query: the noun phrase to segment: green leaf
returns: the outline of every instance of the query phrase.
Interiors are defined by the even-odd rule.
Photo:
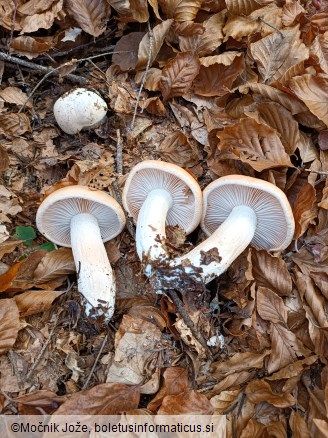
[[[37,247],[38,250],[45,250],[49,252],[50,252],[56,249],[55,245],[51,242],[47,242],[42,244]]]
[[[31,246],[36,236],[35,230],[30,226],[17,226],[16,229],[15,233],[13,237],[19,240],[25,240],[24,244],[27,246]]]

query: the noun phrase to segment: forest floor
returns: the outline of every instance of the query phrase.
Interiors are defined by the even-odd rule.
[[[145,414],[227,414],[229,437],[328,437],[328,316],[328,5],[322,0],[305,1],[179,0],[28,0],[0,0],[0,411],[4,414],[114,414],[123,412]],[[165,160],[183,167],[205,188],[214,178],[237,173],[268,181],[285,191],[292,208],[296,226],[293,242],[286,250],[272,254],[249,247],[233,262],[228,271],[201,289],[181,288],[158,296],[145,275],[136,253],[133,223],[130,218],[124,232],[105,245],[117,282],[116,310],[110,323],[87,316],[76,283],[76,271],[70,248],[56,248],[37,231],[35,213],[45,196],[62,186],[78,184],[106,191],[121,202],[122,187],[132,166],[145,159]],[[57,126],[52,107],[59,96],[77,87],[86,87],[100,94],[109,107],[106,123],[75,135],[67,135]],[[168,229],[168,236],[177,253],[186,252],[205,237],[199,228],[186,238],[178,229]]]

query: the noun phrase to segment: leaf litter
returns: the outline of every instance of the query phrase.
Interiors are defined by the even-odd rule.
[[[125,412],[216,414],[228,415],[228,436],[266,436],[325,437],[328,429],[327,332],[328,285],[327,118],[328,90],[328,6],[320,1],[253,2],[231,1],[150,2],[98,0],[29,2],[0,0],[0,13],[2,33],[0,60],[0,369],[0,409],[3,414],[71,413],[110,414]],[[132,224],[106,248],[117,278],[117,308],[111,323],[87,317],[77,289],[74,262],[70,248],[55,248],[35,231],[35,213],[44,196],[58,188],[76,183],[107,191],[119,200],[126,173],[138,162],[147,159],[161,159],[185,167],[203,188],[216,177],[232,174],[248,175],[271,182],[287,193],[297,225],[292,245],[283,252],[273,254],[249,248],[217,279],[201,289],[183,275],[168,294],[157,295],[158,277],[147,281],[136,253]],[[105,124],[74,136],[65,135],[56,125],[52,110],[55,99],[81,83],[100,93],[110,108]],[[165,244],[172,255],[187,251],[204,237],[201,232],[194,232],[187,243],[182,232],[172,229]],[[158,275],[167,274],[167,266],[158,266]]]

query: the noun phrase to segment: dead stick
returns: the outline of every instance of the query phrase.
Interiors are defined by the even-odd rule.
[[[143,76],[142,79],[138,93],[136,101],[133,115],[130,127],[129,126],[130,133],[133,129],[134,125],[140,99],[141,95],[146,79],[151,63],[152,54],[153,46],[153,34],[149,22],[148,23],[149,44],[148,58],[146,68]]]
[[[57,317],[54,324],[54,325],[50,333],[49,332],[49,336],[41,350],[32,367],[28,373],[25,379],[25,381],[28,381],[30,379],[34,372],[44,353],[50,342],[55,330],[57,326]]]
[[[208,357],[212,358],[212,355],[206,342],[202,335],[200,334],[194,324],[189,315],[184,307],[182,302],[174,289],[169,289],[168,292],[175,306],[177,311],[180,315],[183,320],[192,333],[195,338],[205,349],[208,353]]]
[[[17,64],[30,69],[33,70],[48,74],[48,73],[56,75],[60,75],[59,74],[58,68],[47,67],[36,64],[29,61],[26,61],[1,52],[0,53],[0,60],[8,62]],[[72,74],[68,74],[65,76],[73,82],[83,84],[87,84],[89,81],[83,77]]]
[[[103,350],[108,338],[108,334],[107,334],[104,339],[101,345],[100,349],[92,367],[86,381],[85,382],[82,388],[82,391],[86,389],[88,385],[92,375],[99,360],[101,354]]]
[[[328,171],[319,171],[307,169],[303,169],[307,172],[311,173],[315,173],[319,175],[323,175],[328,176]]]

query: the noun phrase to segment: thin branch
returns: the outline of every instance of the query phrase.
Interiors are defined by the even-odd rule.
[[[0,59],[7,62],[14,63],[33,70],[48,74],[48,73],[56,75],[59,75],[59,71],[62,66],[56,67],[58,68],[46,67],[42,66],[29,61],[24,60],[7,54],[0,51]],[[64,76],[69,79],[73,82],[83,84],[87,84],[89,81],[83,77],[72,74],[67,74],[69,75]],[[63,66],[67,64],[66,62]]]
[[[123,169],[122,144],[121,140],[120,131],[121,130],[117,129],[117,136],[116,155],[116,169],[118,176],[119,177],[123,176]]]
[[[142,79],[138,93],[136,101],[133,116],[129,129],[130,133],[133,129],[138,108],[139,103],[141,95],[146,79],[150,66],[151,62],[153,47],[153,33],[149,23],[148,21],[149,46],[148,57],[146,68],[143,76]]]
[[[308,169],[303,169],[307,172],[311,173],[315,173],[319,175],[321,175],[328,176],[328,171],[319,171]]]
[[[25,381],[28,381],[32,376],[44,353],[48,346],[51,340],[57,326],[57,320],[58,318],[55,319],[54,325],[52,329],[49,334],[48,338],[42,348],[34,363],[32,367],[28,373],[25,379]]]
[[[92,367],[86,381],[85,382],[82,388],[82,391],[86,389],[92,376],[96,366],[99,360],[106,343],[108,339],[108,334],[107,334],[104,339],[101,345],[100,349]]]
[[[177,312],[178,312],[188,328],[189,328],[192,334],[195,338],[201,345],[207,351],[209,358],[212,358],[212,355],[206,342],[202,335],[201,335],[197,329],[197,328],[191,319],[184,306],[182,302],[174,289],[169,289],[168,293],[174,304],[176,308]]]
[[[266,25],[271,28],[275,30],[279,33],[282,38],[284,38],[284,35],[283,34],[278,28],[264,20],[262,17],[258,17],[258,20]]]

